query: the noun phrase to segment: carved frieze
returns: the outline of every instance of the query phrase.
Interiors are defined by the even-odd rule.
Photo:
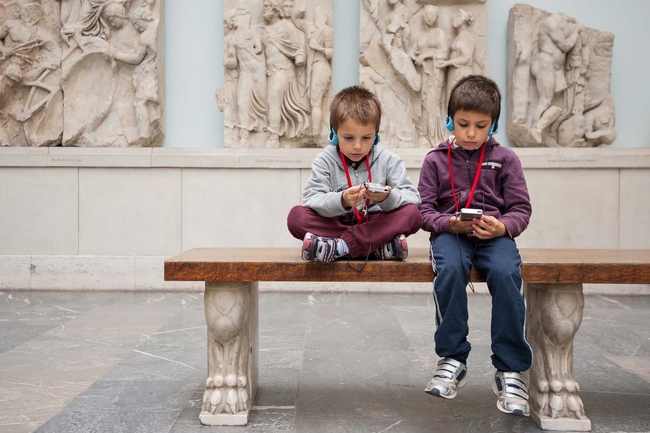
[[[610,88],[614,34],[585,27],[575,19],[562,13],[553,14],[524,4],[517,4],[510,11],[508,24],[507,71],[508,135],[522,147],[593,147],[602,144],[610,144],[616,139],[615,124],[615,108]]]
[[[103,147],[160,146],[163,138],[163,86],[161,82],[163,63],[158,53],[162,53],[162,0],[21,0],[0,3],[0,68],[2,72],[0,90],[0,146],[74,146]]]
[[[333,44],[332,14],[331,0],[225,0],[225,36],[224,59],[225,74],[224,87],[217,90],[217,102],[220,110],[224,112],[225,147],[307,147],[324,145],[329,122],[329,105],[332,95],[331,87]]]
[[[486,57],[486,22],[485,1],[471,1],[467,0],[455,2],[422,0],[361,0],[360,49],[360,84],[375,92],[381,100],[384,112],[381,125],[382,143],[389,147],[435,147],[449,136],[442,123],[447,114],[448,96],[453,86],[461,77],[476,73],[487,74]]]

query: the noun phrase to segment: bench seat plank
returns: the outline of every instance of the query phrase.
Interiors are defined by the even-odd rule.
[[[303,261],[300,257],[298,248],[243,248],[239,249],[195,248],[165,261],[165,281],[257,282],[264,281],[284,281],[327,282],[331,281],[370,282],[431,282],[434,275],[428,256],[428,249],[410,249],[408,259],[404,262],[369,260],[362,272],[353,271],[350,266],[359,269],[365,264],[363,260],[341,260],[329,264],[310,263]],[[523,261],[522,274],[524,281],[532,283],[650,284],[650,250],[546,249],[521,249]],[[479,273],[473,270],[470,279],[475,282],[485,281]]]

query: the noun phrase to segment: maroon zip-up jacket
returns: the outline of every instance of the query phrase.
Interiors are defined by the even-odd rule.
[[[502,146],[491,136],[484,144],[486,150],[478,184],[471,204],[466,204],[476,174],[481,152],[480,148],[469,156],[465,150],[459,147],[452,147],[451,160],[459,208],[467,207],[483,209],[485,215],[493,216],[503,223],[510,238],[514,238],[520,235],[528,225],[532,211],[529,195],[522,167],[519,159],[512,149]],[[422,165],[418,188],[422,201],[420,209],[423,220],[423,228],[431,233],[431,241],[438,233],[451,232],[449,219],[457,211],[452,194],[447,155],[450,144],[448,139],[428,153]]]

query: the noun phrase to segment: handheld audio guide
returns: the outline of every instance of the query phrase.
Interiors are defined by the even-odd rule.
[[[483,215],[483,211],[480,209],[466,208],[462,208],[460,212],[460,220],[463,221],[470,221],[474,218],[479,218]]]
[[[376,183],[364,182],[364,188],[371,192],[389,193],[390,189],[386,186]]]

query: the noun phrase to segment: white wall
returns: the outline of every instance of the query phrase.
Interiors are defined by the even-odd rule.
[[[215,89],[223,84],[223,0],[165,0],[166,74],[166,130],[165,147],[223,147],[223,116],[218,111],[214,97]],[[609,0],[530,0],[528,4],[554,13],[564,12],[588,26],[615,34],[612,80],[612,89],[617,111],[617,140],[610,147],[649,147],[650,125],[646,118],[650,110],[650,83],[643,78],[650,65],[647,53],[650,40],[650,28],[647,24],[647,18],[650,14],[650,0],[622,0],[616,3]],[[335,91],[358,81],[359,0],[332,0],[334,7],[335,53],[333,68],[333,84]],[[506,85],[506,29],[509,10],[516,4],[517,0],[487,0],[488,34],[488,65],[490,74],[505,91]],[[505,127],[496,139],[509,146],[515,146],[506,136]],[[501,116],[507,116],[505,102]]]

